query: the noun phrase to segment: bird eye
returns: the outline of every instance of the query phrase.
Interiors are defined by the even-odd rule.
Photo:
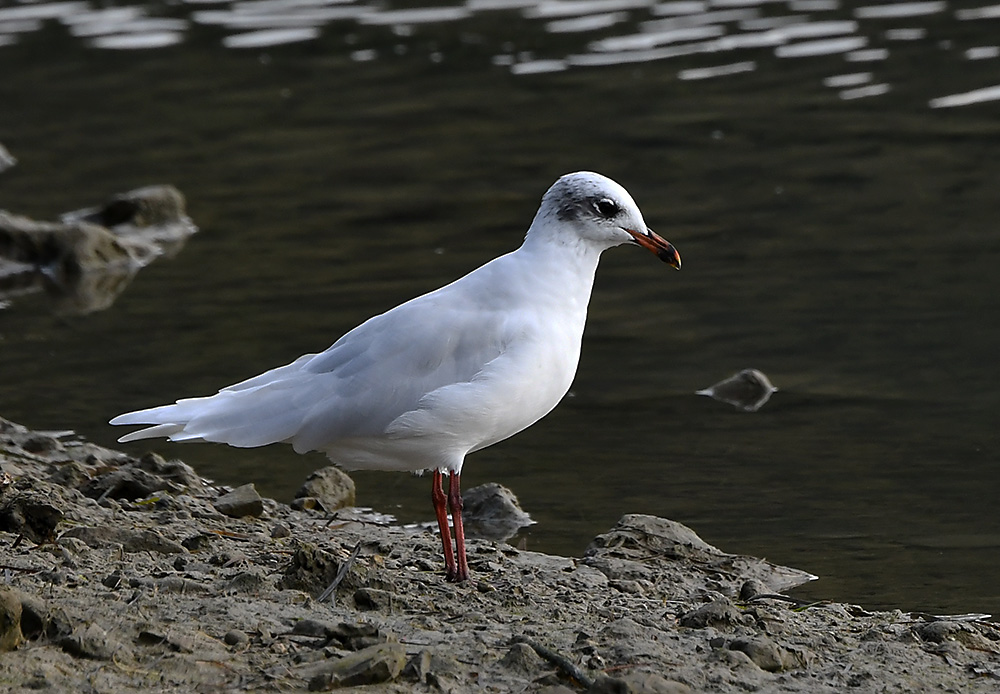
[[[606,218],[614,217],[619,211],[619,205],[614,201],[607,198],[596,200],[593,205],[598,214]]]

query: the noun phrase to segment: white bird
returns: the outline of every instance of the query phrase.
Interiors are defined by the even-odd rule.
[[[460,476],[466,456],[518,433],[550,412],[568,391],[577,369],[589,300],[600,255],[606,249],[626,243],[638,244],[679,270],[681,262],[675,247],[648,229],[636,204],[624,187],[597,173],[581,172],[561,176],[546,193],[521,246],[445,286],[367,320],[320,353],[304,355],[289,364],[225,388],[211,396],[179,400],[174,404],[118,415],[109,423],[153,425],[120,437],[120,443],[162,435],[173,441],[210,441],[250,448],[278,442],[290,443],[296,452],[321,451],[342,468],[432,472],[432,499],[441,534],[448,580],[463,581],[469,577],[461,512]],[[448,521],[449,507],[455,527],[454,552]],[[443,489],[444,472],[449,474],[448,494]]]

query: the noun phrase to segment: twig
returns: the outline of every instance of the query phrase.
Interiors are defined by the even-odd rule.
[[[769,599],[787,602],[796,605],[794,609],[799,610],[821,605],[830,604],[829,600],[812,601],[795,598],[781,594],[771,593],[759,593],[744,601],[747,604],[761,600]]]
[[[589,676],[585,674],[581,668],[564,656],[536,642],[524,637],[518,637],[513,640],[517,643],[522,643],[532,648],[538,655],[554,665],[575,681],[585,688],[589,688],[593,685],[593,681]]]
[[[361,541],[358,541],[348,558],[342,563],[334,580],[318,598],[318,602],[323,602],[333,594],[339,585],[345,578],[350,568],[358,557],[361,547]]]

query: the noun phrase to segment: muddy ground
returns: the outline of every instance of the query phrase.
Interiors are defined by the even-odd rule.
[[[200,478],[186,464],[149,455],[139,459],[69,437],[34,432],[0,419],[0,691],[115,692],[208,692],[324,690],[357,687],[367,692],[830,692],[1000,692],[1000,628],[988,621],[940,619],[897,611],[876,613],[852,604],[798,604],[780,594],[809,575],[755,558],[724,554],[678,522],[632,514],[595,539],[582,558],[543,555],[485,539],[469,542],[473,581],[459,585],[445,582],[438,538],[429,532],[385,525],[349,508],[330,513],[319,505],[298,503],[300,510],[257,496],[249,487],[231,495]]]

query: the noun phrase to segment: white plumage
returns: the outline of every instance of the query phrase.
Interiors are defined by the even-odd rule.
[[[349,469],[449,471],[454,489],[466,455],[516,434],[550,412],[567,392],[575,374],[593,281],[601,252],[628,241],[644,246],[677,268],[681,260],[672,246],[648,230],[634,201],[620,185],[596,173],[582,172],[561,177],[547,192],[520,248],[488,263],[452,283],[367,320],[320,354],[308,355],[205,397],[184,399],[172,404],[120,415],[110,423],[153,425],[121,437],[122,442],[164,435],[172,441],[214,441],[245,448],[286,441],[299,453],[323,450],[334,463]],[[461,571],[449,569],[449,577],[462,580]]]

